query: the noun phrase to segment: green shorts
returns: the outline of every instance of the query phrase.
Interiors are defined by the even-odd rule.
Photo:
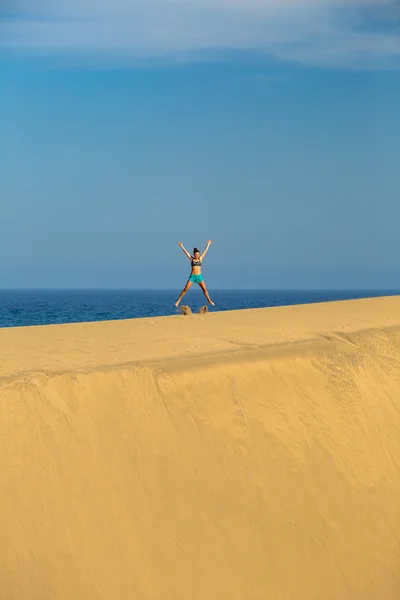
[[[190,282],[199,284],[200,283],[203,281],[203,277],[202,274],[197,275],[193,274],[191,274],[189,278],[189,280]]]

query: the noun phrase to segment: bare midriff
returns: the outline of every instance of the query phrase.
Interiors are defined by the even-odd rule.
[[[192,269],[191,274],[194,275],[200,275],[201,273],[201,267],[199,266],[193,266]]]

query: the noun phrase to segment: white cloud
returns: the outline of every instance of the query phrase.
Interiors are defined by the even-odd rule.
[[[78,51],[80,56],[91,55],[138,59],[147,58],[177,58],[189,60],[222,51],[250,51],[283,60],[310,65],[346,68],[383,68],[400,66],[400,8],[397,0],[30,0],[2,0],[3,17],[0,21],[0,46],[15,49],[35,49],[45,51]]]

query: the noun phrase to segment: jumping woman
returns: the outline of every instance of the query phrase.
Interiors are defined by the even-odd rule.
[[[191,262],[192,269],[188,280],[175,305],[177,308],[180,302],[183,297],[194,283],[197,283],[201,288],[209,304],[215,306],[214,302],[211,300],[202,276],[201,271],[202,262],[211,244],[211,240],[209,240],[205,249],[201,255],[198,249],[194,248],[193,252],[193,256],[185,249],[182,243],[178,244]]]

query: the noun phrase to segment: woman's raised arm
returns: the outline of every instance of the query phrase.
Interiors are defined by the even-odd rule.
[[[213,241],[209,240],[205,249],[202,254],[200,258],[201,258],[202,261],[207,252],[212,242]]]
[[[191,259],[192,258],[188,251],[185,248],[182,243],[177,244],[179,245],[188,258],[189,259]]]

